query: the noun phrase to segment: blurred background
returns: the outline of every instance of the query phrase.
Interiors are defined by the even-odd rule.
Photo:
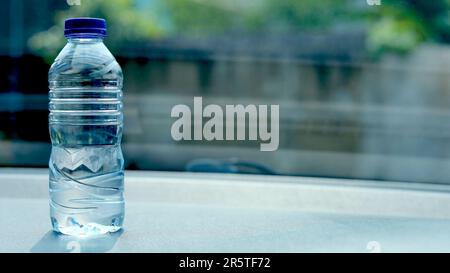
[[[0,166],[47,167],[50,150],[48,130],[48,91],[47,72],[57,54],[65,44],[63,33],[64,19],[71,17],[102,17],[107,19],[109,35],[104,41],[121,65],[124,73],[125,128],[123,146],[127,169],[150,170],[220,172],[355,178],[450,184],[450,0],[382,0],[380,5],[369,5],[367,0],[110,0],[4,0],[0,12]],[[259,143],[244,141],[201,141],[179,142],[172,140],[169,129],[175,120],[169,116],[172,106],[182,103],[192,105],[193,96],[202,96],[205,104],[280,104],[280,146],[276,152],[259,152]]]

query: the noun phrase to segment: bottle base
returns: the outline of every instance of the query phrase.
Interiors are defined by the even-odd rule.
[[[52,227],[55,232],[66,235],[80,237],[87,237],[112,233],[120,231],[122,228],[122,226],[108,226],[95,223],[90,223],[83,225],[61,226],[55,221],[52,221]]]

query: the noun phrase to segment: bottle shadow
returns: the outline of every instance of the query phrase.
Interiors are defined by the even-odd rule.
[[[120,231],[113,233],[91,237],[81,238],[66,235],[57,233],[53,231],[48,232],[29,250],[33,253],[58,253],[62,252],[69,253],[102,253],[107,252],[112,249],[119,238],[122,234],[124,230],[120,230]]]

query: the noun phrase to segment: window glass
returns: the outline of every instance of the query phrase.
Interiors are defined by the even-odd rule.
[[[47,72],[55,57],[65,44],[63,33],[64,19],[72,17],[101,17],[107,20],[109,34],[105,42],[122,67],[124,75],[124,105],[125,121],[123,147],[127,169],[240,173],[355,178],[417,182],[450,183],[450,16],[450,2],[446,0],[249,0],[245,1],[233,0],[8,0],[2,2],[0,21],[0,166],[47,167],[50,150],[50,141],[48,133],[48,93]],[[194,120],[194,98],[201,98],[203,110],[209,105],[217,105],[223,113],[214,112],[223,122],[223,140],[209,140],[203,133],[200,140],[176,140],[171,130],[178,119],[170,114],[176,105],[185,104],[192,110]],[[241,123],[228,124],[225,105],[256,106],[256,115],[245,115]],[[271,151],[262,151],[262,144],[270,142],[258,130],[266,117],[268,129],[278,129],[278,141]],[[226,131],[232,127],[237,135],[241,124],[245,130],[244,139],[226,140]],[[272,116],[271,106],[279,106],[278,118]],[[265,118],[260,111],[263,105],[269,109]],[[203,126],[211,119],[203,113]],[[252,130],[256,130],[256,140],[250,137]]]

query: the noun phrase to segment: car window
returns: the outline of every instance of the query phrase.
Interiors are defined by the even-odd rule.
[[[254,0],[248,1],[226,0],[111,0],[107,1],[87,0],[6,0],[0,12],[0,165],[11,167],[47,167],[51,147],[48,131],[48,89],[47,74],[51,64],[66,42],[63,35],[64,19],[74,17],[99,17],[107,19],[109,35],[104,41],[122,67],[124,78],[124,132],[122,145],[127,170],[189,171],[352,178],[417,182],[448,183],[450,175],[450,46],[449,2],[445,0],[321,0]]]

